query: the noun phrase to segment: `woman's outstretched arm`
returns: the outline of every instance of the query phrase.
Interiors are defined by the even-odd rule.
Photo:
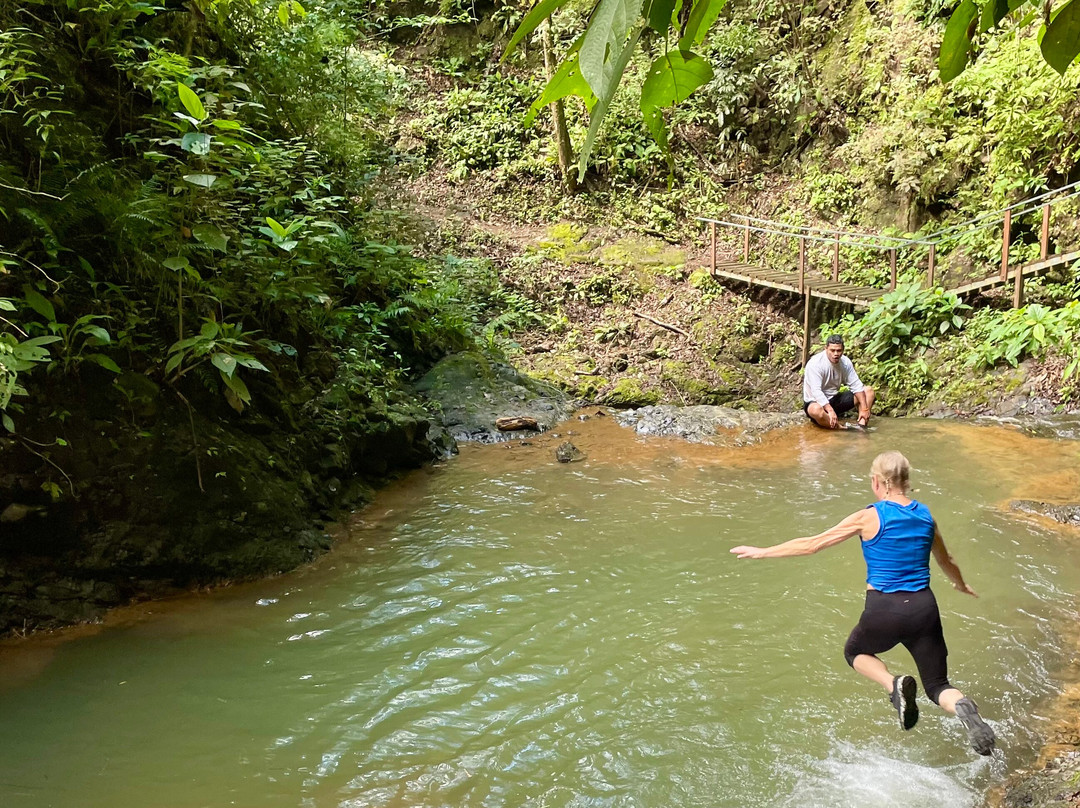
[[[978,598],[977,593],[965,582],[960,570],[946,548],[940,531],[935,521],[935,533],[932,548],[933,556],[946,576],[957,590]]]
[[[741,545],[730,549],[731,553],[736,554],[738,558],[776,558],[809,555],[839,543],[856,535],[873,535],[877,530],[878,515],[874,509],[864,509],[849,516],[833,527],[814,536],[796,538],[770,547],[761,547]]]

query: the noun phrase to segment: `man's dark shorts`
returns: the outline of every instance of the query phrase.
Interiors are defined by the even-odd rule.
[[[853,394],[849,391],[845,391],[836,394],[828,401],[838,418],[856,407],[856,403]],[[809,418],[808,408],[812,402],[804,402],[804,412]]]

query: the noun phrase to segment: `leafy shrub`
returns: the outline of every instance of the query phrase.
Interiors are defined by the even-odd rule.
[[[866,314],[857,320],[851,314],[834,326],[836,331],[864,344],[867,353],[880,360],[890,355],[898,355],[913,349],[924,349],[931,346],[938,336],[963,328],[964,322],[962,314],[971,308],[954,294],[938,288],[926,289],[915,283],[901,285],[872,304]]]
[[[490,169],[522,159],[538,148],[538,141],[545,136],[539,128],[525,128],[524,118],[534,98],[539,95],[540,87],[535,81],[523,81],[495,74],[485,76],[473,86],[452,89],[446,95],[438,109],[413,123],[413,131],[430,144],[446,164],[451,178],[461,179],[475,172]]]
[[[968,362],[972,367],[992,367],[1002,360],[1015,367],[1023,357],[1040,357],[1052,346],[1062,346],[1070,356],[1076,356],[1076,340],[1080,333],[1080,304],[1072,301],[1062,308],[1054,309],[1035,303],[1001,313],[988,312],[980,318],[978,333],[980,337]],[[1066,369],[1066,379],[1076,373],[1075,359]]]

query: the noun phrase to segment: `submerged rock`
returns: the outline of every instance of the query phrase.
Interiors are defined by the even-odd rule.
[[[1051,519],[1062,524],[1076,527],[1080,527],[1080,504],[1053,504],[1030,500],[1015,500],[1009,504],[1010,510],[1031,514]]]
[[[521,438],[532,433],[533,429],[500,431],[495,424],[502,418],[513,417],[522,419],[521,423],[535,423],[538,430],[544,431],[569,418],[575,409],[575,404],[565,393],[550,385],[522,374],[510,365],[494,361],[478,353],[460,353],[448,357],[436,364],[415,386],[415,391],[436,406],[436,419],[455,441],[491,443]]]
[[[772,430],[790,427],[806,421],[801,413],[766,413],[745,411],[721,406],[699,405],[684,407],[669,405],[656,405],[617,413],[615,417],[620,424],[631,428],[643,435],[678,437],[691,442],[715,445],[746,445],[760,441],[762,435]]]
[[[582,460],[587,456],[570,441],[565,441],[556,448],[555,453],[557,460],[562,463],[568,463]]]

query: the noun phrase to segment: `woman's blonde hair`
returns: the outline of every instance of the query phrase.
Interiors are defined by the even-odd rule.
[[[873,460],[870,471],[872,475],[885,483],[887,492],[896,487],[902,493],[906,493],[909,487],[910,463],[904,455],[897,451],[889,451],[880,454]]]

